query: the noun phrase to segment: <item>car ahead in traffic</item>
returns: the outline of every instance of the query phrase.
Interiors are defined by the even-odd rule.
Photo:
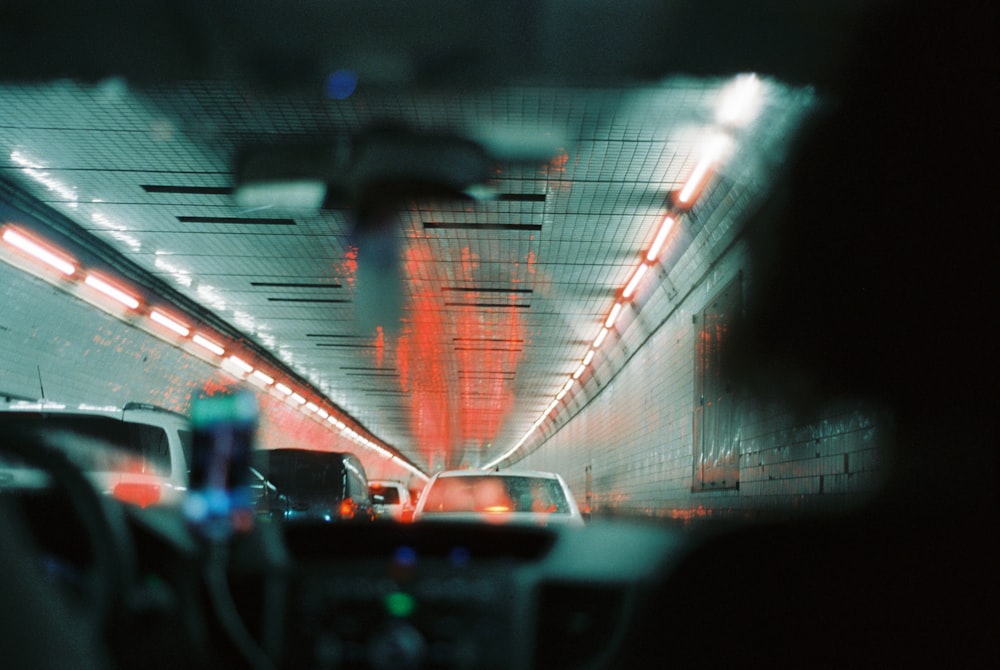
[[[187,417],[154,405],[142,403],[128,403],[123,406],[66,405],[47,401],[8,401],[0,405],[0,434],[9,435],[15,428],[48,435],[65,434],[74,436],[77,441],[57,443],[79,445],[68,449],[66,455],[88,478],[99,491],[125,502],[141,506],[178,504],[188,487],[189,476],[188,465],[191,447],[191,429]],[[21,485],[37,478],[39,472],[32,466],[8,460],[0,461],[0,489],[8,485]]]
[[[347,521],[372,521],[376,516],[364,467],[358,458],[352,454],[343,452],[326,452],[304,449],[281,448],[255,451],[251,456],[251,480],[252,498],[257,517],[283,521],[320,521],[324,522]]]
[[[412,520],[414,507],[408,488],[403,482],[388,480],[374,480],[369,482],[369,486],[377,518],[406,522]]]
[[[583,526],[584,520],[568,486],[562,477],[556,473],[535,471],[508,472],[460,470],[438,472],[428,483],[414,511],[414,520],[463,521],[484,521],[492,523],[515,523],[543,525],[561,524]]]

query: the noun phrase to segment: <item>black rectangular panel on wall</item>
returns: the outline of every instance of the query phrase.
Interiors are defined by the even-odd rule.
[[[736,278],[709,302],[695,320],[694,410],[693,425],[693,491],[732,489],[739,488],[740,412],[733,360],[736,333],[742,309],[741,278]]]

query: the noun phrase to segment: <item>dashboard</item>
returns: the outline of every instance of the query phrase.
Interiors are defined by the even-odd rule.
[[[60,487],[0,487],[0,594],[8,605],[0,610],[0,636],[6,669],[71,666],[79,668],[190,668],[424,670],[479,668],[599,669],[653,665],[727,665],[736,660],[753,667],[882,667],[921,659],[944,665],[953,660],[992,657],[994,622],[969,605],[971,597],[994,602],[996,551],[970,550],[968,526],[946,517],[909,520],[893,506],[864,508],[856,514],[783,523],[695,526],[612,518],[593,520],[584,527],[508,525],[452,521],[321,523],[258,523],[222,542],[199,535],[177,507],[137,507],[98,494],[83,478],[54,459],[45,466]]]
[[[385,523],[260,524],[253,532],[237,539],[212,560],[224,561],[225,587],[251,640],[239,653],[257,667],[371,669],[375,670],[562,667],[567,668],[613,667],[637,612],[645,605],[644,594],[669,564],[683,554],[687,538],[627,523],[595,523],[586,528],[540,527],[457,522]],[[177,520],[156,511],[146,522],[146,532],[169,544],[182,535]],[[216,618],[226,619],[225,593],[208,598]]]

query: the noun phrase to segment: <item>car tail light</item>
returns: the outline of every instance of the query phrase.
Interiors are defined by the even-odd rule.
[[[144,508],[150,505],[157,504],[161,498],[161,489],[159,485],[146,483],[120,482],[113,489],[112,494],[116,499],[130,504],[134,504]]]
[[[352,519],[354,518],[356,506],[351,498],[346,498],[341,502],[340,509],[340,517],[343,519]]]

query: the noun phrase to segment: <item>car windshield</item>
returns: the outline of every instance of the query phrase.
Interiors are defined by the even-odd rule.
[[[423,514],[460,512],[522,512],[568,514],[570,510],[567,501],[557,480],[546,478],[536,478],[521,476],[483,476],[479,477],[444,477],[437,479],[425,494],[426,500],[423,504]]]
[[[993,2],[915,0],[284,0],[6,0],[0,4],[0,464],[0,666],[89,667],[420,670],[733,666],[975,666],[984,640],[996,644],[992,617],[978,612],[996,599],[996,361],[991,339],[997,243],[994,89],[996,85]],[[188,420],[213,399],[245,398],[252,411],[170,431],[106,418],[18,412],[18,406],[119,407]],[[58,421],[70,437],[53,444],[30,428]],[[84,477],[48,452],[66,449]],[[122,451],[113,458],[93,447],[97,440]]]

